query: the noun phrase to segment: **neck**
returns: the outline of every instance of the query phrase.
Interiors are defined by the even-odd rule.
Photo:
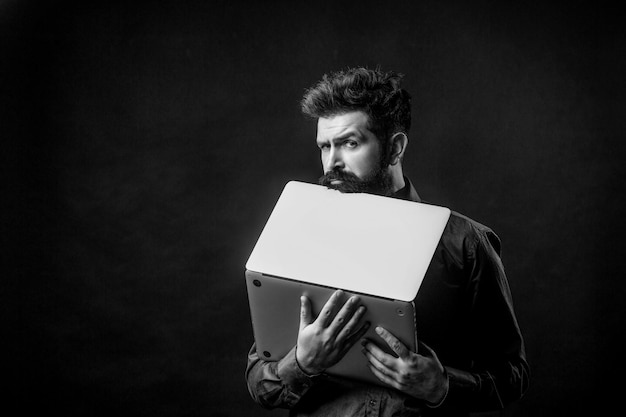
[[[392,187],[393,193],[394,193],[405,187],[404,175],[403,174],[402,168],[400,164],[392,165],[388,167],[392,180]]]

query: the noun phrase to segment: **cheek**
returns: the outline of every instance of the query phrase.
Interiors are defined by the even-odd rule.
[[[358,177],[367,176],[378,169],[380,164],[379,161],[379,155],[375,152],[365,152],[360,155],[355,155],[355,158],[353,158],[350,166],[353,171]]]
[[[322,166],[323,169],[325,169],[327,161],[327,155],[326,155],[322,152],[320,152],[320,162]]]

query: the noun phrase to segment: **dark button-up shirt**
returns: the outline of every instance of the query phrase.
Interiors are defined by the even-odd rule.
[[[295,359],[295,348],[278,362],[266,362],[258,356],[254,344],[249,352],[246,373],[248,388],[253,399],[266,408],[289,408],[292,416],[463,416],[472,411],[497,410],[522,397],[528,386],[529,369],[526,359],[522,335],[515,316],[511,294],[500,256],[500,240],[492,230],[456,212],[452,212],[420,289],[414,301],[418,339],[433,349],[444,366],[449,379],[449,390],[443,402],[436,407],[391,388],[371,385],[324,375],[311,377],[301,371]],[[418,202],[422,201],[409,181],[405,178],[406,186],[392,197]]]

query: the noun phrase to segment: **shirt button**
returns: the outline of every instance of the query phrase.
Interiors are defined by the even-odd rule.
[[[376,400],[373,400],[373,399],[369,401],[369,405],[372,407],[376,406]]]

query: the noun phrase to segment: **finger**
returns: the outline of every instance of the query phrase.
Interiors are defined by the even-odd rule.
[[[381,327],[376,327],[376,331],[379,336],[383,339],[392,350],[395,353],[402,359],[408,359],[410,354],[409,350],[403,343],[387,330]]]
[[[341,340],[346,339],[352,333],[353,333],[364,314],[365,310],[365,306],[359,306],[360,299],[356,296],[352,296],[343,306],[331,324],[331,330],[333,331],[333,335],[338,335],[336,339]]]
[[[380,366],[393,371],[397,368],[397,362],[398,358],[394,357],[393,355],[389,354],[384,351],[374,343],[370,341],[364,341],[362,345],[364,346],[362,351],[370,361],[375,364],[380,364]],[[374,359],[375,361],[371,360]]]
[[[393,370],[388,367],[385,363],[385,358],[380,356],[380,358],[375,355],[368,349],[368,345],[364,345],[362,351],[362,352],[366,357],[370,365],[377,369],[382,373],[389,376],[393,373]]]
[[[434,350],[424,343],[420,341],[418,341],[419,351],[421,356],[433,358],[436,362],[440,363],[440,362],[437,355]]]
[[[436,357],[434,350],[424,343],[418,340],[418,350],[420,353],[420,355],[425,356]]]
[[[300,330],[303,330],[307,326],[311,324],[313,320],[311,309],[311,305],[308,297],[304,296],[299,297],[301,302],[300,315]]]
[[[345,340],[344,345],[342,348],[342,352],[346,352],[362,338],[370,327],[370,323],[366,321],[359,329],[356,333],[350,336]]]
[[[333,319],[341,298],[343,294],[343,290],[336,290],[331,296],[325,304],[316,320],[322,328],[327,328]]]
[[[368,358],[368,367],[373,374],[381,381],[386,384],[399,390],[403,390],[403,386],[397,380],[393,378],[393,372],[384,366],[374,358],[370,355]]]

